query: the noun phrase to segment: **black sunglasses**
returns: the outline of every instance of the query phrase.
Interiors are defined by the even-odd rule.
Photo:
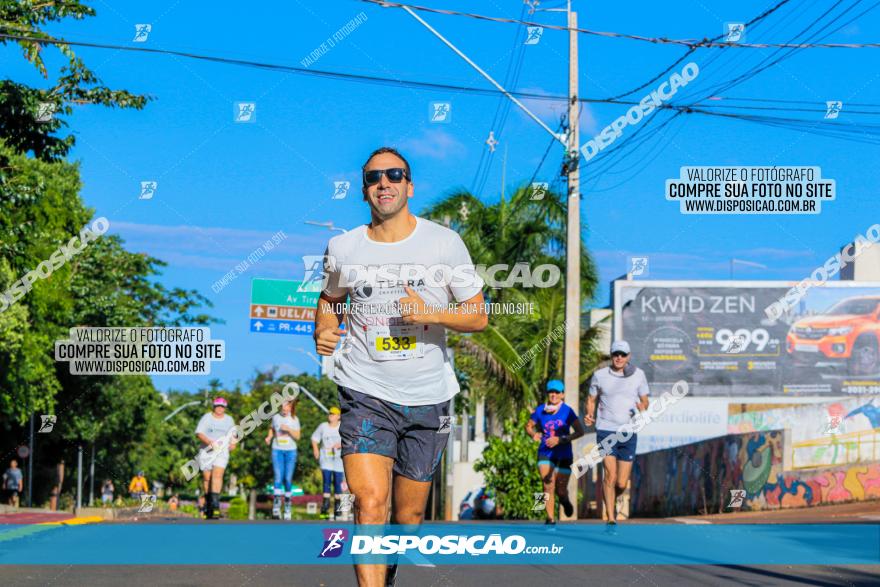
[[[613,357],[624,357],[628,356],[628,353],[624,353],[619,351],[615,352],[614,352],[610,355]]]
[[[403,168],[391,168],[383,170],[382,169],[365,171],[363,173],[363,180],[365,185],[373,185],[380,182],[383,173],[391,183],[398,183],[404,179],[410,180],[410,174]]]

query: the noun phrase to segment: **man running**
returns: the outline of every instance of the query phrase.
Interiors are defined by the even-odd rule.
[[[386,524],[390,513],[395,524],[418,525],[423,519],[431,482],[448,440],[450,399],[460,390],[446,351],[446,329],[462,332],[477,332],[488,325],[481,291],[484,283],[476,274],[466,246],[454,231],[411,214],[408,205],[414,190],[409,162],[395,149],[384,147],[373,152],[363,167],[363,195],[370,208],[372,222],[330,239],[325,258],[325,284],[318,303],[314,335],[318,354],[332,356],[343,332],[340,327],[345,312],[347,324],[345,347],[335,354],[333,380],[339,385],[342,449],[345,475],[354,500],[355,524]],[[359,585],[371,587],[394,584],[397,566],[355,564]],[[459,280],[437,275],[437,267],[455,268]],[[352,303],[347,312],[340,306],[348,297]]]
[[[538,450],[538,466],[543,485],[545,500],[546,524],[555,525],[555,496],[559,496],[559,502],[566,516],[570,517],[575,509],[568,496],[568,482],[573,461],[572,441],[584,435],[585,431],[576,413],[569,405],[564,403],[564,385],[562,381],[553,379],[547,382],[546,387],[547,401],[536,408],[526,426],[526,431],[536,442],[540,442]],[[574,428],[574,433],[570,433],[570,428]]]
[[[281,413],[273,415],[268,433],[265,439],[266,444],[271,446],[271,455],[274,477],[273,517],[277,519],[282,518],[282,497],[284,502],[283,520],[288,520],[292,519],[292,482],[297,460],[297,449],[296,442],[301,438],[301,428],[299,419],[295,414],[296,400],[282,403]]]
[[[225,398],[218,397],[213,400],[213,411],[203,415],[196,428],[196,435],[203,445],[197,457],[203,477],[203,493],[206,499],[205,508],[206,519],[214,519],[215,512],[219,518],[220,506],[220,492],[222,488],[223,476],[229,460],[230,451],[234,450],[235,444],[232,430],[235,425],[233,418],[225,413],[228,404]]]
[[[603,448],[603,440],[616,434],[617,430],[628,423],[638,410],[645,411],[649,406],[647,378],[642,370],[630,364],[630,346],[625,340],[614,341],[611,347],[611,365],[598,370],[592,376],[584,420],[587,425],[596,424],[597,444]],[[633,434],[629,440],[615,443],[610,451],[605,452],[603,460],[603,491],[607,524],[616,525],[616,500],[625,490],[628,484],[636,451],[637,435]],[[598,401],[598,417],[596,417],[597,397]]]
[[[342,442],[339,430],[341,409],[334,406],[329,409],[327,421],[320,424],[311,436],[311,442],[313,453],[320,466],[323,482],[323,497],[321,509],[321,516],[328,515],[330,505],[331,489],[335,498],[335,513],[336,517],[340,516],[341,499],[343,478]]]

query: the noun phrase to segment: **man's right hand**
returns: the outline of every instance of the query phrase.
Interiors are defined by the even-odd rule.
[[[587,413],[584,417],[585,424],[588,426],[592,425],[595,423],[595,419],[593,415]]]
[[[344,332],[341,328],[338,327],[334,328],[327,328],[317,331],[315,335],[316,350],[319,355],[329,356],[332,355]]]

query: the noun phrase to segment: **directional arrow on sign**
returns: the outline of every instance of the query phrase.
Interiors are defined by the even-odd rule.
[[[259,331],[261,330],[263,326],[262,322],[258,321],[254,324],[254,326],[258,332]]]
[[[263,310],[261,306],[257,306],[254,311],[254,314],[259,317],[261,317],[263,313]]]

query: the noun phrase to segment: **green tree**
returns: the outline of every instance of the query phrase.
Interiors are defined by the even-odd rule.
[[[560,280],[555,286],[544,288],[526,288],[512,282],[512,286],[483,290],[487,300],[533,304],[534,314],[498,314],[490,317],[489,325],[483,332],[465,335],[450,335],[450,342],[459,353],[456,360],[475,383],[470,384],[475,396],[486,397],[489,414],[498,419],[512,418],[521,409],[533,407],[539,400],[539,387],[548,378],[562,376],[563,366],[565,280],[565,207],[563,194],[550,190],[542,200],[532,200],[529,186],[516,189],[509,200],[502,197],[498,203],[488,204],[463,191],[454,192],[429,208],[424,214],[433,220],[447,224],[461,235],[476,265],[506,264],[512,268],[515,264],[525,262],[533,268],[541,264],[555,265],[559,270]],[[584,383],[601,358],[594,346],[595,330],[581,327],[581,369],[580,382]],[[583,245],[581,251],[581,304],[593,298],[596,285],[595,266]],[[497,272],[495,278],[503,284],[512,270]],[[528,361],[519,360],[532,350],[534,358]]]
[[[167,289],[156,280],[164,263],[151,257],[126,251],[119,236],[103,235],[44,279],[39,280],[14,304],[8,298],[0,315],[0,435],[14,446],[22,436],[23,426],[32,413],[58,415],[55,434],[40,437],[39,459],[45,470],[38,470],[37,495],[48,493],[55,462],[75,460],[77,445],[84,444],[87,456],[94,445],[100,474],[112,478],[118,487],[138,464],[137,449],[150,427],[145,412],[160,400],[148,377],[70,376],[68,363],[54,363],[54,341],[66,338],[72,326],[148,326],[206,324],[213,320],[198,310],[211,304],[195,290]],[[78,166],[62,161],[47,162],[18,153],[0,141],[0,158],[6,163],[0,170],[0,229],[5,236],[0,241],[0,293],[5,291],[81,231],[93,214],[80,200]]]
[[[55,133],[68,125],[61,116],[72,114],[72,105],[95,104],[112,107],[142,109],[150,98],[125,91],[108,88],[71,48],[45,31],[46,26],[68,19],[81,20],[95,15],[95,10],[79,0],[1,0],[0,5],[0,33],[8,36],[0,37],[0,44],[17,43],[25,57],[49,83],[47,88],[33,88],[7,79],[0,81],[0,134],[11,148],[20,153],[33,153],[35,157],[48,161],[63,158],[75,143],[74,135],[59,137]],[[62,53],[66,62],[52,81],[43,55],[48,46]],[[48,120],[41,120],[42,109],[49,104],[54,116]]]

